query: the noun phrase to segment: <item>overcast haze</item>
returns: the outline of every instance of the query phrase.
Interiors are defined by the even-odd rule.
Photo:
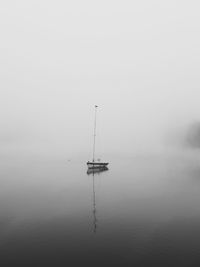
[[[158,150],[166,146],[166,139],[180,128],[192,123],[200,118],[199,92],[200,84],[199,75],[200,49],[200,31],[199,1],[154,1],[110,1],[43,1],[8,1],[2,0],[0,6],[1,41],[0,46],[0,70],[1,74],[0,85],[1,90],[0,105],[0,133],[1,153],[14,153],[30,151],[37,153],[53,153],[58,156],[63,154],[65,158],[72,158],[81,155],[85,158],[91,157],[92,136],[94,111],[92,106],[99,105],[98,118],[98,140],[97,147],[102,154],[116,153],[121,154]]]

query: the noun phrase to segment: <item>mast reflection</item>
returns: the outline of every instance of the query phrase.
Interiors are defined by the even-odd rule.
[[[98,223],[97,217],[97,213],[96,198],[95,181],[95,175],[98,174],[102,173],[103,172],[108,170],[108,168],[106,167],[101,168],[103,167],[99,168],[88,169],[87,172],[88,175],[92,174],[92,188],[93,194],[92,198],[93,202],[93,211],[92,209],[93,217],[93,232],[96,233],[97,231],[97,221]]]

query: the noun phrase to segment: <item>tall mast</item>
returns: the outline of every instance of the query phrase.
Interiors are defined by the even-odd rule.
[[[95,141],[96,137],[96,123],[97,111],[97,107],[99,106],[95,105],[95,111],[94,126],[94,136],[93,151],[93,162],[95,162],[95,143],[96,139]]]

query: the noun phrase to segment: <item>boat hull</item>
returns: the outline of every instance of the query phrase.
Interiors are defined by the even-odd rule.
[[[106,166],[110,163],[96,162],[87,162],[87,165],[89,169],[96,169],[97,168],[98,169],[108,167]]]

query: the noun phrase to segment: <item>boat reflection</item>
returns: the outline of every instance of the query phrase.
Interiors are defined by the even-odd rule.
[[[92,206],[93,222],[93,232],[96,233],[97,231],[97,213],[96,196],[95,179],[95,175],[98,174],[102,173],[103,172],[108,170],[108,168],[104,166],[105,167],[96,168],[92,168],[88,169],[87,173],[88,175],[92,174]]]
[[[93,175],[96,174],[100,174],[102,172],[109,170],[107,167],[98,167],[94,168],[89,168],[87,171],[87,173],[88,175],[93,174]]]

